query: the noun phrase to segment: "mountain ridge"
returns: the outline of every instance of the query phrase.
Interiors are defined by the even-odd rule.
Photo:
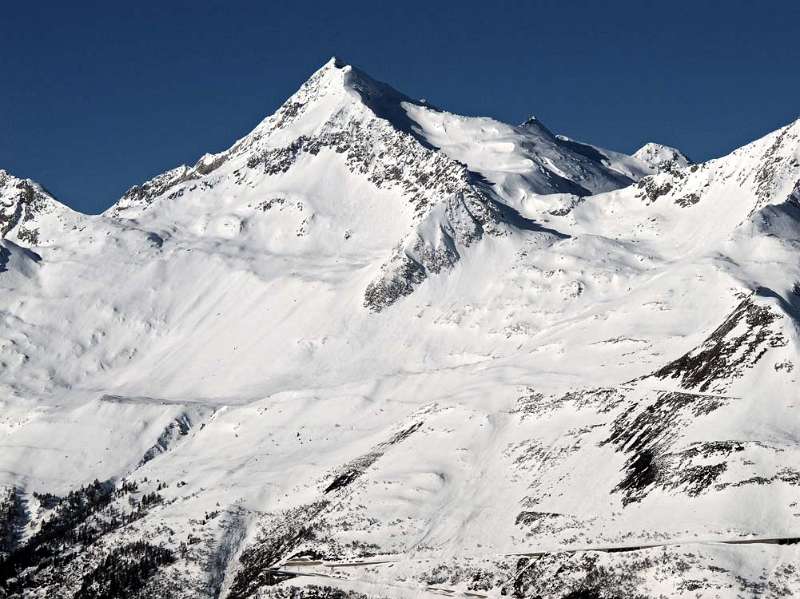
[[[5,220],[0,259],[0,597],[316,597],[398,599],[452,595],[520,598],[785,596],[800,592],[800,576],[794,564],[800,531],[800,425],[796,416],[800,344],[800,122],[791,123],[723,157],[686,165],[662,146],[652,147],[653,164],[551,133],[538,120],[515,126],[480,117],[462,117],[414,100],[332,58],[275,112],[229,148],[135,186],[101,216],[81,215],[61,206],[41,188],[0,171],[0,202]]]

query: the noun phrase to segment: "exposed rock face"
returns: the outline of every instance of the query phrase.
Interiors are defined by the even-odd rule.
[[[82,227],[85,216],[73,211],[53,198],[42,186],[28,179],[17,178],[4,170],[0,170],[0,238],[5,238],[26,247],[51,244],[64,236],[67,231]]]
[[[770,348],[785,347],[788,341],[780,326],[784,316],[771,306],[758,303],[754,298],[746,298],[708,338],[702,345],[655,372],[653,376],[663,379],[668,378],[679,379],[681,388],[703,392],[710,391],[722,393],[728,390],[733,379],[742,377],[744,369],[754,367]]]
[[[5,237],[13,231],[19,240],[31,245],[37,245],[39,238],[39,233],[37,225],[37,217],[54,210],[52,199],[42,188],[29,180],[19,179],[10,175],[6,171],[0,170],[0,237]]]

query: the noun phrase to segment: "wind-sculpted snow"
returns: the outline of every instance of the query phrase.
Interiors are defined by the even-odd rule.
[[[228,148],[134,186],[102,216],[74,214],[31,181],[0,174],[0,597],[408,598],[441,596],[543,598],[794,596],[800,593],[800,423],[798,419],[798,317],[800,310],[800,138],[796,122],[716,160],[694,165],[675,149],[650,143],[633,157],[554,134],[535,118],[515,127],[487,118],[457,116],[406,96],[333,59],[255,129]]]

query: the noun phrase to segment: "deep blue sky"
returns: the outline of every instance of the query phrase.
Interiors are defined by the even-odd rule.
[[[64,202],[82,211],[97,212],[108,206],[130,186],[181,163],[193,163],[203,152],[223,150],[272,111],[330,56],[336,55],[412,96],[423,97],[449,111],[519,122],[533,113],[557,132],[626,152],[652,140],[677,146],[698,160],[720,155],[797,117],[800,112],[800,1],[587,2],[565,0],[532,2],[340,1],[110,2],[99,2],[8,2],[0,15],[0,168],[38,180]]]

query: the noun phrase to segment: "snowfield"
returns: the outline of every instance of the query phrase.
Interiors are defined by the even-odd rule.
[[[629,156],[554,134],[534,117],[519,126],[452,114],[406,96],[333,58],[276,111],[230,148],[133,187],[101,216],[76,214],[36,183],[0,173],[0,597],[256,597],[405,598],[438,596],[571,598],[652,597],[783,597],[800,595],[800,398],[797,366],[800,295],[800,120],[718,159],[695,165],[676,149],[651,143]]]

